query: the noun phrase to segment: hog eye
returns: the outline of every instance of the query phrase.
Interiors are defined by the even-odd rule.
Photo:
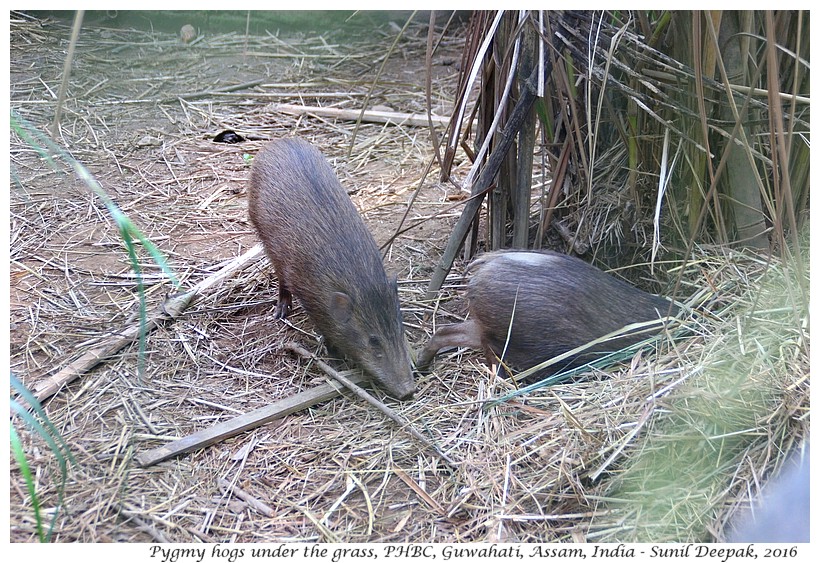
[[[384,355],[384,353],[381,339],[376,335],[370,335],[369,340],[369,345],[371,349],[371,353],[377,358],[382,358]]]

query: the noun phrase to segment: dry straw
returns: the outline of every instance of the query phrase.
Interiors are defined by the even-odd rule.
[[[262,262],[243,270],[148,337],[145,377],[136,377],[136,350],[128,348],[64,388],[45,405],[78,462],[70,471],[53,541],[251,542],[306,541],[701,541],[724,538],[726,525],[807,433],[809,413],[808,319],[789,266],[750,255],[697,248],[681,278],[686,304],[696,309],[683,332],[666,335],[628,361],[592,370],[574,382],[538,389],[493,405],[515,387],[494,375],[472,351],[456,351],[439,357],[431,374],[419,378],[417,400],[389,405],[456,464],[452,467],[366,403],[339,397],[195,452],[143,469],[135,461],[137,454],[325,382],[312,362],[282,350],[282,343],[295,340],[311,352],[322,351],[312,325],[298,308],[287,324],[271,319],[276,286]],[[277,113],[268,101],[317,104],[356,110],[371,86],[366,78],[385,41],[362,42],[355,50],[329,36],[269,37],[211,36],[186,47],[170,34],[124,30],[88,24],[81,34],[58,141],[87,166],[125,213],[165,252],[184,286],[191,287],[255,244],[244,210],[245,159],[266,138],[296,133],[323,147],[380,244],[392,236],[429,157],[426,133],[408,125],[362,124],[350,159],[345,159],[350,125],[326,117]],[[132,322],[136,310],[135,281],[117,232],[99,201],[71,176],[48,167],[28,145],[12,135],[11,157],[14,180],[10,203],[11,369],[31,388],[117,328]],[[386,268],[397,275],[411,346],[420,347],[439,323],[454,322],[464,313],[459,262],[434,303],[423,300],[433,265],[456,216],[447,210],[461,194],[454,186],[425,182],[408,219],[428,221],[398,237],[386,252]],[[43,127],[49,123],[54,101],[45,85],[57,84],[68,27],[16,16],[12,20],[11,107],[29,121]],[[400,60],[388,65],[374,100],[402,113],[425,113],[424,89],[414,82],[423,72],[427,26],[412,24],[400,44]],[[59,467],[38,436],[21,429],[20,436],[34,471],[38,496],[46,512],[58,508]],[[36,541],[30,499],[17,470],[11,468],[11,541]],[[448,116],[453,76],[450,65],[433,65],[435,113]],[[144,254],[143,278],[150,307],[161,303],[171,287]],[[461,39],[454,33],[438,42],[440,62],[457,60]],[[214,145],[212,135],[231,127],[252,140],[240,146]],[[220,92],[228,68],[238,83],[271,78],[244,91]],[[469,164],[457,160],[452,174],[465,174]]]

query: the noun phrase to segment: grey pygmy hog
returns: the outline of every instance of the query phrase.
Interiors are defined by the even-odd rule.
[[[300,139],[287,138],[270,142],[253,158],[248,191],[248,204],[250,219],[275,270],[279,286],[279,301],[275,310],[275,318],[283,318],[288,314],[294,294],[329,345],[354,360],[376,383],[397,399],[409,399],[415,391],[411,362],[405,340],[396,282],[387,278],[376,243],[327,161],[315,147]]]
[[[642,291],[605,273],[580,259],[550,251],[496,251],[481,255],[470,264],[468,271],[471,275],[467,291],[469,318],[465,322],[444,326],[438,330],[421,352],[418,363],[420,369],[426,368],[441,348],[456,346],[467,347],[483,351],[490,363],[500,357],[505,365],[522,371],[631,324],[655,320],[677,312],[677,308],[671,301]],[[628,333],[595,345],[576,356],[542,370],[540,376],[555,372],[559,368],[579,365],[604,353],[620,349],[649,337],[648,332]]]

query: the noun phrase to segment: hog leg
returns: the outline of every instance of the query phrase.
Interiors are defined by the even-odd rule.
[[[479,325],[475,320],[469,320],[461,323],[442,326],[434,335],[418,356],[417,369],[423,369],[429,366],[433,358],[442,348],[453,347],[465,347],[477,350],[482,349],[482,344],[481,333]]]
[[[292,295],[290,291],[287,287],[281,276],[277,275],[278,285],[278,291],[279,297],[278,302],[274,310],[274,319],[285,319],[291,310],[292,300]]]

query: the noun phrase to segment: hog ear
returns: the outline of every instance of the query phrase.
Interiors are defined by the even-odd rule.
[[[333,319],[337,322],[344,324],[348,323],[352,315],[353,308],[351,299],[346,293],[340,292],[335,292],[331,294],[330,301],[330,313]]]

